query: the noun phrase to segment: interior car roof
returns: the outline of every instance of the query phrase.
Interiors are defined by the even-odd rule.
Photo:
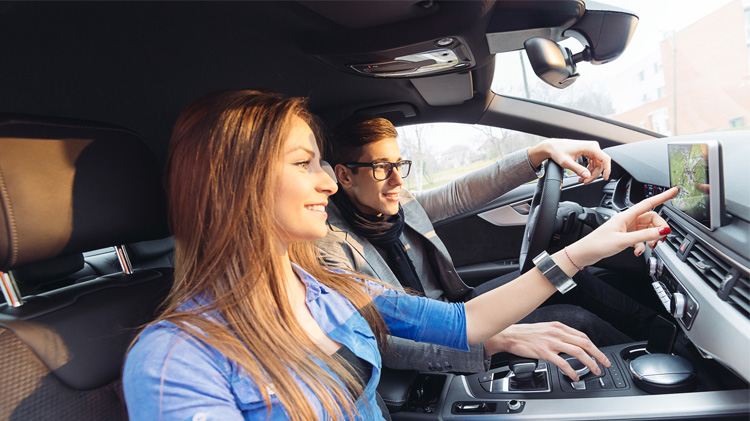
[[[491,100],[490,86],[494,70],[494,56],[490,54],[485,33],[488,27],[497,32],[570,24],[584,13],[583,1],[487,0],[483,1],[351,1],[343,11],[339,2],[6,2],[0,4],[0,39],[5,40],[0,48],[0,111],[79,118],[107,122],[131,128],[153,144],[161,160],[165,157],[172,124],[185,106],[205,92],[231,88],[264,88],[288,95],[310,97],[310,107],[331,125],[359,110],[388,115],[397,124],[405,122],[404,112],[387,113],[405,103],[415,111],[408,124],[438,120],[476,123]],[[467,45],[475,64],[470,72],[471,99],[446,106],[430,106],[410,79],[386,80],[358,75],[339,63],[415,44],[430,42],[445,36],[458,37]],[[435,92],[441,88],[438,82],[421,88]]]

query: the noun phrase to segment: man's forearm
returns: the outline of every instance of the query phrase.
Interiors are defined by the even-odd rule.
[[[390,350],[383,354],[383,365],[393,369],[407,369],[423,371],[484,372],[489,362],[486,358],[483,344],[472,345],[469,352],[462,351],[447,347],[413,341],[388,335]]]

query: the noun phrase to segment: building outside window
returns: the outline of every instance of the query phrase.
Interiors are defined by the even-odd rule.
[[[649,115],[651,122],[652,130],[659,133],[666,135],[671,135],[671,132],[669,128],[669,111],[667,108],[663,108],[654,112]]]

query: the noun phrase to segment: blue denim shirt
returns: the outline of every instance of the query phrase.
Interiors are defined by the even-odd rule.
[[[127,356],[123,373],[123,387],[130,420],[239,420],[266,419],[268,408],[254,379],[236,364],[213,348],[169,322],[159,322],[146,328]],[[375,398],[381,371],[381,359],[375,338],[368,324],[351,303],[338,293],[326,287],[295,265],[295,270],[306,286],[306,302],[314,318],[329,337],[347,347],[357,356],[372,364],[373,372],[363,394],[356,402],[361,418],[367,420],[383,419]],[[464,305],[460,303],[446,303],[375,287],[383,293],[372,297],[392,335],[451,347],[468,351]],[[270,420],[284,420],[289,418],[273,394]],[[314,394],[308,390],[308,396],[318,410],[320,419],[327,418]]]

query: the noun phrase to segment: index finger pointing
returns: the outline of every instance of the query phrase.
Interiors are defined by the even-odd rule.
[[[677,193],[679,189],[676,186],[666,191],[655,196],[645,199],[634,205],[623,213],[627,213],[639,215],[647,212],[659,205],[664,203],[668,200],[674,197]]]

